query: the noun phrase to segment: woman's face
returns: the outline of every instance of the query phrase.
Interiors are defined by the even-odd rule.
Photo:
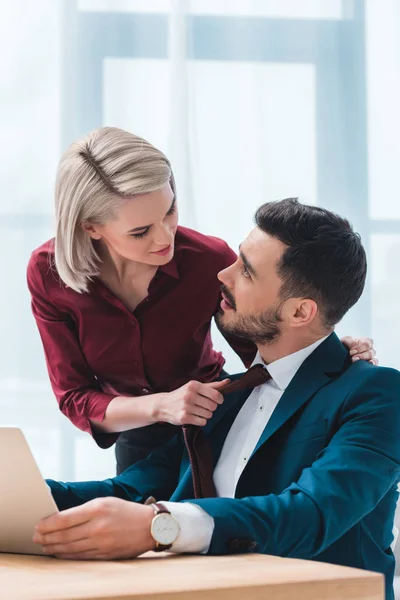
[[[139,195],[125,201],[117,211],[115,219],[103,225],[89,224],[83,225],[85,229],[93,239],[100,240],[108,249],[111,255],[118,255],[128,260],[156,266],[164,265],[172,259],[174,251],[174,239],[178,221],[178,212],[173,192],[168,182],[164,187],[159,190],[150,193]]]

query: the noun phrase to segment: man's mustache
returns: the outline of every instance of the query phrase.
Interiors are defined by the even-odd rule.
[[[222,284],[220,289],[222,294],[226,299],[232,307],[235,311],[236,309],[236,305],[235,300],[232,294],[228,288],[223,284]]]

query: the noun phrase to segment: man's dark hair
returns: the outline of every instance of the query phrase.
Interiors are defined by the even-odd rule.
[[[331,327],[338,323],[346,313],[359,299],[363,291],[366,279],[367,265],[366,254],[359,234],[355,232],[347,220],[321,207],[300,204],[296,198],[289,198],[281,201],[266,203],[257,210],[255,218],[256,224],[262,231],[278,239],[288,247],[283,253],[277,268],[278,273],[283,282],[280,293],[283,300],[292,297],[301,297],[313,299],[317,303],[325,325]]]

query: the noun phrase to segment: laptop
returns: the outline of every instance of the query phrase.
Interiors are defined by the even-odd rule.
[[[32,542],[35,526],[39,520],[58,512],[57,507],[52,497],[51,493],[40,472],[23,433],[19,428],[9,427],[0,427],[0,552],[28,554],[42,554],[41,546]]]

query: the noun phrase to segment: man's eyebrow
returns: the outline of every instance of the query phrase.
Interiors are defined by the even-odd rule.
[[[246,257],[241,249],[241,244],[239,247],[239,255],[248,272],[255,278],[257,278],[257,274],[255,270],[251,264]]]
[[[143,225],[145,226],[140,226],[132,229],[127,232],[128,234],[131,233],[132,233],[146,229],[148,229],[152,226],[150,225]],[[174,206],[176,201],[176,197],[174,195],[171,205],[166,214],[168,214]]]

